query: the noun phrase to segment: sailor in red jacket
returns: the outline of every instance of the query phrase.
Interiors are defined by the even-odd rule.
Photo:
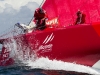
[[[34,16],[34,20],[33,20],[36,24],[36,29],[42,30],[46,28],[46,23],[45,23],[47,19],[47,16],[46,11],[41,8],[39,8],[35,10]]]
[[[39,29],[37,30],[42,30],[46,28],[46,24],[47,16],[46,11],[41,8],[39,8],[35,10],[34,16],[34,20],[28,25],[18,23],[14,24],[25,31],[23,32],[28,32],[29,33],[33,31],[34,30]]]

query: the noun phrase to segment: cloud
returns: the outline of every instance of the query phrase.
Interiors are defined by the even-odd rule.
[[[15,23],[19,22],[20,23],[24,23],[28,24],[32,18],[34,13],[35,9],[38,8],[42,1],[43,0],[0,0],[0,33],[4,31],[9,28],[9,27],[14,26]]]
[[[13,8],[12,7],[11,5],[7,4],[6,3],[6,7],[3,11],[3,13],[6,13],[14,15],[17,11]]]
[[[23,6],[29,6],[27,7],[31,9],[33,7],[31,6],[35,6],[30,3],[35,2],[39,5],[40,5],[43,0],[0,0],[0,8],[2,8],[2,11],[0,11],[1,14],[3,11],[4,10],[8,7],[8,5],[12,7],[14,9],[18,11],[20,11],[20,8]],[[32,5],[29,5],[30,4]]]

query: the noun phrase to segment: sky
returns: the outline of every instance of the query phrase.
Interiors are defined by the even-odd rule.
[[[34,13],[35,9],[39,7],[39,6],[42,2],[44,0],[0,0],[0,35],[8,29],[14,26],[16,22],[17,23],[23,23],[28,24],[32,18]]]
[[[10,30],[10,28],[13,28],[16,23],[21,23],[28,24],[31,20],[34,14],[35,9],[39,7],[39,4],[40,6],[43,0],[0,0],[0,36],[3,34],[8,33],[6,32]],[[0,50],[2,46],[1,45],[0,43]]]

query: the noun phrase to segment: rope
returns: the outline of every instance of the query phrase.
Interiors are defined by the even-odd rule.
[[[45,0],[43,0],[39,7],[40,8],[41,8]]]

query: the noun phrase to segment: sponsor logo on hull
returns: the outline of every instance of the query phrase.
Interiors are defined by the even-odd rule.
[[[38,51],[42,50],[42,52],[48,52],[52,50],[53,44],[49,43],[54,39],[54,34],[52,32],[49,36],[48,34],[47,36],[44,40],[42,44],[43,45],[40,45],[38,50],[40,50]]]

